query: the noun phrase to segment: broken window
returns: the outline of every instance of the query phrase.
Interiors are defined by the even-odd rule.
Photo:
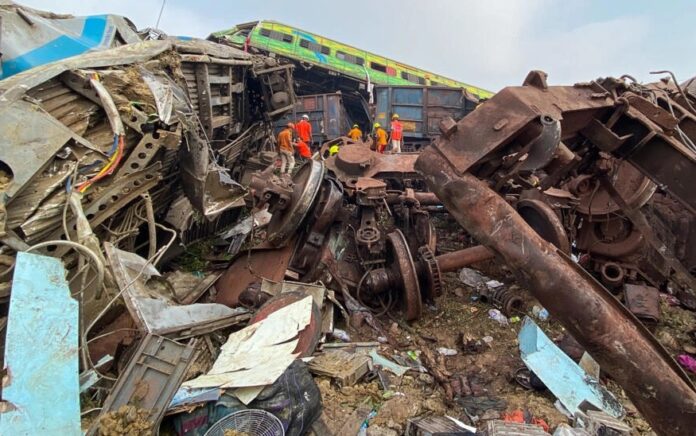
[[[300,46],[309,50],[316,52],[320,52],[323,54],[329,55],[330,53],[330,48],[327,46],[322,45],[305,39],[300,39]]]
[[[425,79],[414,74],[413,74],[406,72],[401,72],[401,78],[410,82],[422,85],[425,85]]]
[[[370,62],[370,67],[371,69],[385,73],[387,72],[387,67],[384,65],[374,62]]]
[[[285,33],[264,28],[260,29],[260,34],[265,37],[269,37],[269,38],[288,43],[293,43],[293,36]]]
[[[341,60],[357,65],[363,66],[364,64],[364,60],[363,58],[340,51],[336,51],[336,57]]]

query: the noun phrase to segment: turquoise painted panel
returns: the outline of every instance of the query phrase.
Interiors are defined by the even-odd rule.
[[[9,382],[3,389],[3,399],[10,403],[10,411],[0,414],[0,435],[40,435],[58,434],[62,436],[80,435],[78,344],[78,304],[70,295],[63,265],[59,259],[29,253],[19,252],[17,258],[13,280],[7,329],[5,356],[5,368],[8,372]]]
[[[557,397],[570,413],[575,414],[583,402],[587,402],[614,417],[619,418],[624,415],[624,409],[614,396],[601,385],[599,381],[590,376],[548,338],[544,333],[529,317],[525,317],[518,338],[521,357],[529,369],[537,375],[551,392]]]

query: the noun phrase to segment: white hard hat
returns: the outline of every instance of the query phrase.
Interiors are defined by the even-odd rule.
[[[301,118],[305,119],[309,119],[309,116],[306,114],[305,114],[301,116],[303,117]]]

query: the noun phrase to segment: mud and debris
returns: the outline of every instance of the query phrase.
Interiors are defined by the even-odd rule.
[[[151,429],[152,425],[148,418],[150,414],[148,410],[139,409],[131,405],[125,405],[116,410],[103,415],[99,418],[97,434],[101,436],[119,436],[139,434],[140,435],[149,436],[153,434]]]
[[[65,426],[94,434],[204,435],[216,422],[223,435],[281,434],[292,435],[404,435],[445,429],[456,433],[589,434],[691,435],[696,427],[696,224],[693,192],[696,157],[696,102],[692,81],[681,85],[669,74],[655,83],[641,84],[626,75],[567,86],[549,86],[543,71],[531,71],[522,84],[494,94],[479,88],[399,64],[400,76],[413,86],[345,68],[338,72],[278,48],[267,40],[294,41],[289,25],[260,21],[213,33],[207,40],[170,38],[153,28],[137,32],[123,16],[69,17],[9,4],[0,6],[4,26],[32,20],[37,26],[21,27],[40,45],[46,29],[79,39],[62,25],[100,19],[117,34],[71,58],[15,63],[23,47],[3,38],[0,122],[6,137],[0,149],[0,328],[4,374],[0,419],[0,433],[16,434],[31,426],[36,434],[61,432],[43,419],[24,419],[21,429],[8,418],[43,391],[27,381],[38,362],[50,361],[57,381],[90,380],[81,386],[51,386],[71,398],[56,406]],[[44,295],[14,310],[12,305],[49,286],[68,286],[80,317],[34,320],[26,309],[51,314]],[[307,142],[311,158],[299,156],[294,170],[282,171],[276,133],[297,120],[293,143]],[[393,120],[404,142],[384,149],[371,134],[373,122],[387,126]],[[21,261],[28,251],[39,260],[48,256],[60,278],[33,276]],[[35,338],[61,337],[49,347],[22,346],[28,321],[42,330]],[[243,410],[255,419],[254,430],[238,431],[232,415]],[[339,60],[365,61],[348,51]],[[67,407],[79,403],[83,417]],[[404,115],[417,106],[420,116]]]

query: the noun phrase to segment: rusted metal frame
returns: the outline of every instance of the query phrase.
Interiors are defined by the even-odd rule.
[[[570,332],[623,388],[632,401],[654,429],[665,435],[689,435],[696,426],[696,390],[684,372],[644,326],[618,301],[586,272],[534,232],[515,211],[511,206],[481,181],[469,174],[459,175],[444,157],[431,147],[420,154],[416,167],[425,177],[428,185],[443,201],[448,210],[467,231],[479,241],[490,248],[518,274],[533,294]],[[463,145],[455,142],[450,147]]]
[[[562,122],[563,137],[572,136],[579,128],[585,125],[584,120],[590,121],[594,112],[615,106],[610,98],[596,96],[594,90],[589,87],[549,87],[547,91],[530,86],[504,89],[449,129],[447,135],[434,143],[435,147],[461,176],[484,157],[504,146],[511,143],[534,127],[534,122],[540,115],[547,115]],[[464,141],[468,144],[466,148],[451,146]],[[573,116],[564,120],[564,112],[574,111]]]
[[[262,75],[267,74],[278,71],[285,70],[290,70],[294,68],[294,66],[282,64],[284,65],[279,65],[277,66],[259,70],[255,70],[253,71],[255,75]]]
[[[599,179],[602,186],[611,196],[614,201],[621,207],[622,211],[626,216],[641,233],[645,239],[663,258],[670,266],[674,270],[676,277],[684,286],[688,293],[695,296],[694,291],[696,288],[696,280],[675,256],[670,247],[667,247],[655,234],[650,224],[642,212],[638,209],[630,207],[611,183],[606,175],[602,175]]]
[[[696,184],[696,155],[676,139],[665,134],[660,126],[654,122],[641,111],[629,105],[629,99],[621,97],[621,105],[606,125],[595,119],[592,124],[583,130],[583,134],[602,150],[610,152],[615,156],[629,161],[644,174],[674,196],[693,213],[696,214],[696,197],[693,193],[693,188]],[[635,132],[620,137],[620,132]],[[655,105],[655,110],[661,109]]]
[[[679,148],[675,147],[674,140],[660,133],[651,133],[633,150],[626,156],[627,160],[662,188],[679,200],[692,214],[696,214],[696,196],[693,188],[696,184],[696,161],[692,152],[691,156]]]

